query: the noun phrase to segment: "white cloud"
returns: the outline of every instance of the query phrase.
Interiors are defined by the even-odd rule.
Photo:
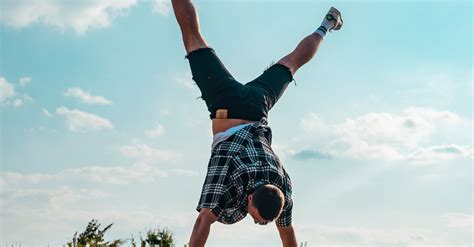
[[[112,102],[104,97],[102,96],[94,96],[89,93],[84,91],[80,88],[70,88],[63,94],[66,96],[70,96],[78,99],[87,104],[91,104],[92,105],[96,104],[101,105],[110,105]]]
[[[15,94],[15,90],[12,84],[9,83],[4,77],[0,77],[0,104],[5,104],[3,103],[7,102],[7,99],[12,98]]]
[[[17,99],[19,98],[15,99],[12,103],[12,104],[14,107],[18,107],[22,105],[23,105],[23,100],[21,99]]]
[[[311,113],[301,120],[301,125],[306,134],[316,135],[318,140],[323,140],[322,148],[317,148],[322,152],[334,156],[344,156],[359,159],[379,159],[395,161],[407,161],[413,164],[423,163],[428,164],[446,160],[469,156],[471,152],[469,148],[453,144],[447,145],[429,145],[431,139],[439,135],[440,130],[447,130],[448,134],[467,122],[456,114],[448,111],[440,111],[429,108],[411,107],[404,110],[401,114],[383,113],[370,113],[354,118],[349,118],[340,123],[331,125],[326,123],[317,114]]]
[[[14,107],[19,107],[23,105],[27,102],[31,102],[32,100],[32,98],[25,94],[17,94],[16,97],[18,97],[9,102],[6,104],[12,105]]]
[[[171,1],[169,0],[151,0],[152,8],[152,12],[161,15],[166,16],[170,13],[171,7]]]
[[[182,176],[194,176],[198,175],[196,171],[178,168],[174,168],[169,170],[163,169],[154,164],[157,161],[174,161],[182,156],[178,153],[170,150],[161,150],[150,147],[144,144],[135,144],[130,146],[123,146],[120,150],[122,155],[136,159],[136,162],[128,166],[87,166],[79,168],[73,168],[67,169],[54,173],[29,173],[25,174],[16,172],[0,172],[0,186],[7,186],[12,187],[22,185],[28,185],[43,184],[47,182],[71,183],[84,181],[107,184],[127,184],[141,182],[153,182],[160,178],[167,177],[171,175]]]
[[[423,165],[424,164],[430,164],[445,160],[449,160],[456,159],[460,157],[469,157],[472,153],[469,147],[465,147],[452,144],[448,145],[433,146],[426,148],[421,148],[406,157],[411,163]]]
[[[198,175],[196,171],[177,168],[166,170],[143,160],[143,152],[145,152],[145,158],[151,156],[160,160],[167,160],[172,152],[162,152],[143,145],[136,145],[137,148],[124,148],[124,155],[131,155],[139,160],[129,166],[89,166],[78,168],[66,169],[58,172],[42,173],[0,172],[0,187],[4,188],[0,194],[0,207],[5,209],[1,211],[3,222],[10,222],[11,228],[19,227],[24,230],[37,227],[34,222],[41,222],[41,226],[48,227],[42,234],[30,235],[29,239],[40,239],[45,234],[49,236],[48,242],[54,239],[55,234],[64,230],[65,222],[79,222],[83,225],[92,218],[100,217],[123,223],[122,228],[132,225],[136,229],[153,225],[157,222],[168,226],[187,227],[192,223],[193,219],[188,216],[196,214],[192,212],[186,213],[186,217],[175,213],[164,213],[154,205],[152,208],[147,209],[143,207],[154,200],[140,200],[139,205],[132,206],[133,210],[126,207],[116,207],[112,210],[99,206],[130,200],[131,196],[115,192],[118,186],[126,186],[134,184],[159,182],[160,179],[171,176],[186,177]],[[161,196],[167,189],[163,188],[163,193],[158,189],[152,190]],[[30,222],[27,229],[23,228],[25,222]],[[146,186],[140,189],[146,191]],[[73,234],[72,230],[67,234]]]
[[[455,228],[462,229],[469,231],[473,231],[474,221],[474,217],[473,215],[458,213],[448,213],[443,215],[440,217],[447,219],[447,226],[451,228]]]
[[[82,178],[93,182],[109,184],[127,184],[141,182],[149,182],[156,181],[157,179],[169,176],[168,172],[157,167],[142,162],[138,162],[128,167],[122,166],[114,166],[110,167],[98,166],[91,166],[82,168],[72,169],[64,171],[62,175],[69,177]]]
[[[32,81],[32,78],[30,77],[21,77],[19,80],[19,84],[22,86],[24,86]]]
[[[196,176],[200,175],[197,171],[184,169],[173,169],[171,170],[171,174],[172,174],[180,176]]]
[[[301,120],[302,129],[308,132],[324,132],[328,130],[329,126],[325,123],[321,117],[314,113],[309,113],[306,117]]]
[[[109,129],[113,128],[112,123],[108,120],[99,116],[89,113],[80,111],[76,109],[70,110],[65,107],[61,107],[56,109],[56,114],[65,116],[66,118],[69,130],[76,132],[80,132],[90,130],[94,130]]]
[[[145,131],[145,133],[148,137],[153,138],[153,137],[157,137],[161,136],[164,132],[164,126],[160,124],[157,124],[155,128],[148,130]]]
[[[355,140],[359,140],[369,142],[375,144],[387,144],[400,145],[406,147],[416,147],[422,141],[432,134],[438,123],[454,123],[459,122],[460,118],[454,113],[424,108],[412,108],[407,109],[403,113],[399,115],[388,113],[370,113],[354,119],[348,119],[343,123],[337,126],[337,131],[348,138]]]
[[[36,233],[41,232],[46,233],[50,233],[55,230],[48,227],[62,221],[72,221],[80,219],[87,220],[82,218],[91,216],[84,214],[84,210],[71,210],[76,212],[74,213],[68,210],[81,205],[86,205],[86,202],[94,202],[107,199],[110,195],[102,190],[94,189],[78,189],[63,185],[48,187],[8,187],[3,190],[1,203],[2,209],[1,213],[3,223],[9,222],[9,225],[14,228],[20,226],[25,230],[30,227],[29,225],[35,222],[41,222],[46,225],[42,227],[28,229]]]
[[[164,183],[163,178],[170,177],[183,177],[196,176],[198,172],[179,168],[164,169],[154,164],[146,162],[141,152],[145,151],[145,158],[149,156],[161,160],[169,158],[171,152],[160,152],[144,145],[137,145],[136,149],[126,147],[125,151],[134,151],[123,155],[130,154],[138,160],[131,165],[115,166],[89,166],[65,169],[57,172],[24,173],[16,172],[0,172],[0,215],[2,223],[11,226],[3,232],[9,238],[4,240],[11,241],[15,240],[44,242],[56,246],[64,244],[64,237],[71,236],[77,230],[81,230],[90,219],[98,217],[101,223],[109,223],[113,222],[120,227],[114,228],[129,235],[132,231],[138,231],[146,227],[154,226],[158,223],[173,229],[185,228],[187,230],[194,220],[195,211],[189,210],[185,213],[170,210],[163,201],[170,189],[163,186],[143,186],[139,184],[157,184]],[[19,232],[26,231],[31,233],[26,240]],[[159,154],[168,154],[163,157]]]
[[[417,178],[421,183],[425,183],[431,181],[437,180],[441,178],[441,176],[440,174],[432,173],[427,173],[429,174],[424,174],[417,177]]]
[[[175,79],[176,83],[190,90],[194,90],[198,89],[197,85],[195,85],[195,83],[192,79],[192,75],[190,71],[188,71],[180,75],[175,76]]]
[[[320,159],[327,160],[332,159],[332,156],[328,153],[327,153],[312,149],[303,149],[299,151],[294,153],[293,152],[292,158],[294,159],[303,160]]]
[[[441,236],[435,232],[428,229],[410,228],[403,228],[401,227],[397,229],[379,228],[372,228],[357,226],[345,226],[347,227],[316,224],[311,225],[305,225],[297,226],[297,230],[302,238],[309,242],[312,245],[321,246],[319,245],[342,246],[418,246],[444,245],[452,243],[451,236],[446,234]]]
[[[4,186],[19,186],[38,185],[50,183],[55,183],[64,184],[78,182],[91,182],[101,184],[124,185],[135,183],[148,183],[156,181],[161,178],[172,176],[198,176],[196,171],[175,168],[177,169],[166,170],[142,161],[139,161],[129,166],[88,166],[80,168],[75,168],[67,169],[54,173],[29,173],[25,174],[16,172],[0,172],[0,185]]]
[[[2,191],[0,203],[2,209],[0,213],[2,224],[10,226],[2,229],[3,241],[28,243],[34,245],[63,246],[67,240],[71,240],[75,231],[83,231],[87,223],[93,218],[98,219],[103,226],[110,223],[114,223],[113,227],[106,233],[106,237],[117,236],[124,238],[133,233],[136,239],[139,232],[148,227],[154,227],[158,224],[169,227],[174,231],[178,229],[188,229],[193,224],[195,217],[195,211],[182,212],[175,210],[165,210],[149,198],[162,196],[161,192],[167,189],[155,189],[157,196],[143,195],[135,197],[118,193],[109,187],[91,188],[75,188],[70,186],[58,185],[56,186],[28,187],[24,188],[10,187]],[[23,233],[30,232],[26,238]]]
[[[167,109],[162,109],[164,110],[160,110],[160,115],[162,116],[166,116],[170,115],[170,111]]]
[[[9,83],[4,77],[0,77],[0,105],[18,107],[22,106],[25,102],[29,102],[33,101],[31,97],[25,94],[21,94],[16,92],[14,87],[13,84]]]
[[[164,160],[168,161],[177,159],[181,157],[180,154],[173,151],[156,149],[150,147],[145,144],[136,143],[129,146],[122,146],[120,150],[123,155],[127,157],[135,158],[139,160],[153,161],[160,160]]]
[[[421,67],[415,66],[410,66],[410,71],[393,69],[392,75],[387,78],[392,83],[396,83],[399,89],[392,92],[397,97],[393,98],[401,103],[406,102],[406,103],[416,101],[420,104],[434,106],[432,107],[443,108],[450,107],[454,103],[459,101],[460,93],[463,94],[461,98],[469,95],[464,93],[472,91],[472,69],[458,67],[448,64],[437,64],[439,65],[430,64],[427,68],[426,64]]]
[[[52,115],[49,111],[43,108],[42,109],[42,113],[47,117],[51,117]]]
[[[94,0],[82,1],[52,0],[32,1],[26,0],[2,0],[2,11],[0,17],[0,21],[15,28],[23,28],[35,23],[40,23],[57,28],[61,30],[72,29],[78,34],[82,34],[91,29],[98,28],[103,28],[109,26],[114,18],[127,12],[130,8],[136,4],[136,0],[122,0],[118,1],[110,0]]]

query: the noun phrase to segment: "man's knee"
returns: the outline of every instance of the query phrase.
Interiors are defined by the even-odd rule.
[[[294,75],[296,71],[298,68],[294,62],[292,61],[291,57],[287,56],[281,59],[276,63],[281,64],[285,66],[290,69],[291,74]]]

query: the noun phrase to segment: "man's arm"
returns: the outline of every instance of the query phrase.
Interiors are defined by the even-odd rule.
[[[204,247],[205,244],[207,240],[210,230],[210,225],[216,221],[217,221],[217,217],[212,213],[211,209],[207,208],[202,208],[196,220],[192,233],[190,240],[189,247]]]
[[[297,243],[294,230],[292,225],[290,225],[286,227],[281,227],[277,225],[277,228],[279,232],[279,234],[283,244],[283,247],[297,247]]]

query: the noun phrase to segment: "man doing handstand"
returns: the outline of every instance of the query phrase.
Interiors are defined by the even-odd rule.
[[[193,3],[189,0],[172,0],[173,9],[181,31],[193,78],[200,90],[209,111],[214,135],[210,159],[205,180],[197,209],[199,213],[194,226],[190,240],[190,247],[205,246],[212,224],[217,221],[226,224],[233,224],[243,219],[249,213],[256,224],[264,225],[274,220],[284,247],[296,247],[297,243],[292,223],[292,215],[291,180],[271,147],[271,130],[267,123],[268,112],[276,103],[292,80],[295,72],[315,55],[327,32],[341,29],[343,22],[340,12],[336,8],[331,8],[318,29],[303,39],[294,50],[264,71],[262,75],[244,85],[237,81],[224,66],[213,49],[208,46],[200,32],[198,16]]]

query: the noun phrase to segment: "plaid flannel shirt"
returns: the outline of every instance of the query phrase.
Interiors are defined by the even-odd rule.
[[[243,219],[247,214],[247,195],[250,195],[259,186],[265,184],[271,184],[279,188],[283,193],[285,197],[285,203],[282,212],[276,222],[279,227],[288,227],[291,223],[293,202],[291,198],[291,181],[276,155],[271,148],[271,130],[264,117],[260,122],[256,122],[240,130],[226,140],[220,143],[212,150],[206,177],[197,209],[198,212],[203,208],[209,208],[218,217],[218,221],[225,224],[233,224]]]

